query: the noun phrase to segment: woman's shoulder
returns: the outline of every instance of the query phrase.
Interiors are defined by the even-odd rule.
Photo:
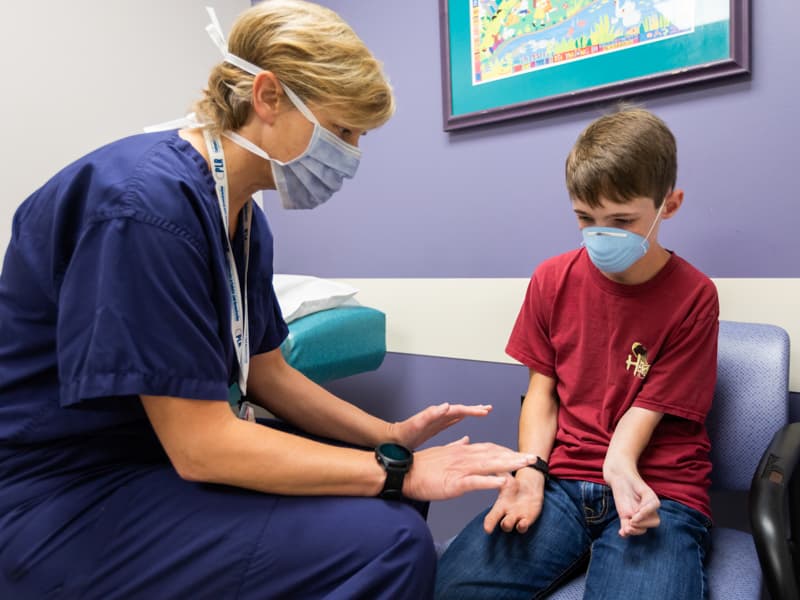
[[[81,230],[103,221],[126,219],[152,224],[160,224],[168,229],[189,231],[191,235],[202,236],[208,229],[207,223],[216,208],[213,181],[204,160],[189,143],[179,137],[176,131],[132,135],[99,147],[61,170],[29,200],[37,214],[70,215],[71,226]]]
[[[189,143],[181,139],[175,131],[135,135],[120,139],[100,147],[76,160],[59,171],[22,203],[14,216],[13,227],[21,238],[39,239],[54,244],[67,258],[85,234],[94,229],[111,226],[123,220],[135,227],[158,227],[168,234],[182,238],[204,254],[208,253],[208,238],[218,231],[218,210],[212,179],[204,160]]]
[[[189,143],[178,136],[176,131],[140,134],[121,139],[97,150],[86,158],[98,173],[98,184],[112,192],[106,196],[110,201],[111,206],[102,206],[105,209],[133,208],[151,213],[177,216],[192,209],[180,201],[197,197],[205,199],[213,194],[213,180],[204,159]]]

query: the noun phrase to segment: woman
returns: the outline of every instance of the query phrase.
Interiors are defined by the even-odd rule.
[[[18,208],[0,280],[0,598],[166,598],[423,598],[431,596],[435,558],[426,523],[410,503],[393,499],[435,500],[502,485],[500,474],[531,462],[531,457],[489,444],[457,443],[409,452],[463,417],[486,415],[489,406],[439,405],[397,423],[386,423],[331,395],[286,364],[279,347],[287,332],[272,287],[272,238],[264,214],[249,198],[258,190],[277,189],[285,208],[310,208],[324,202],[359,165],[358,137],[385,122],[393,112],[392,92],[376,60],[346,24],[330,10],[299,0],[268,0],[244,12],[234,26],[228,47],[215,21],[208,30],[225,54],[195,111],[204,126],[128,137],[96,150],[58,173]],[[304,428],[306,436],[236,418],[227,401],[230,384],[288,424]]]

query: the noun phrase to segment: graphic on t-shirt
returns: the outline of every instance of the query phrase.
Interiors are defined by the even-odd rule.
[[[629,354],[626,360],[626,371],[629,371],[631,367],[634,367],[633,375],[642,379],[644,379],[647,375],[651,366],[647,359],[647,350],[640,342],[634,342],[631,348],[632,354]]]
[[[696,0],[471,0],[470,27],[473,85],[479,84],[617,51],[694,32]]]

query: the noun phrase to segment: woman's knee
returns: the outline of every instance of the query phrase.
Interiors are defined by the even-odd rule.
[[[264,589],[261,585],[278,590],[276,597],[309,597],[352,598],[359,597],[426,598],[432,593],[436,562],[434,544],[427,524],[413,507],[401,502],[364,498],[286,498],[281,500],[255,547],[248,571],[254,590]],[[282,573],[278,581],[274,573]],[[262,576],[263,582],[255,583]]]
[[[391,510],[393,517],[391,521],[375,525],[384,531],[384,542],[388,551],[393,549],[411,565],[424,570],[436,564],[436,556],[435,547],[429,527],[414,507],[403,504]]]

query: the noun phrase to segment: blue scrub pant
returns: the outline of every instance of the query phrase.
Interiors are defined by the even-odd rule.
[[[187,482],[179,478],[170,464],[133,467],[128,465],[114,472],[113,492],[103,492],[103,476],[94,478],[86,489],[79,483],[29,512],[12,534],[0,545],[0,597],[18,600],[50,598],[123,599],[316,599],[418,599],[432,598],[436,560],[431,534],[419,511],[406,502],[346,497],[296,497],[269,495],[225,486]]]
[[[699,512],[675,501],[661,498],[660,525],[639,536],[623,538],[618,535],[620,524],[610,487],[592,482],[551,478],[547,483],[542,513],[525,534],[503,532],[499,527],[489,536],[483,529],[483,520],[488,510],[477,516],[455,539],[440,559],[436,585],[436,600],[527,600],[544,598],[579,572],[587,570],[584,600],[638,600],[652,598],[663,600],[701,600],[709,596],[704,565],[710,546],[710,520]]]

